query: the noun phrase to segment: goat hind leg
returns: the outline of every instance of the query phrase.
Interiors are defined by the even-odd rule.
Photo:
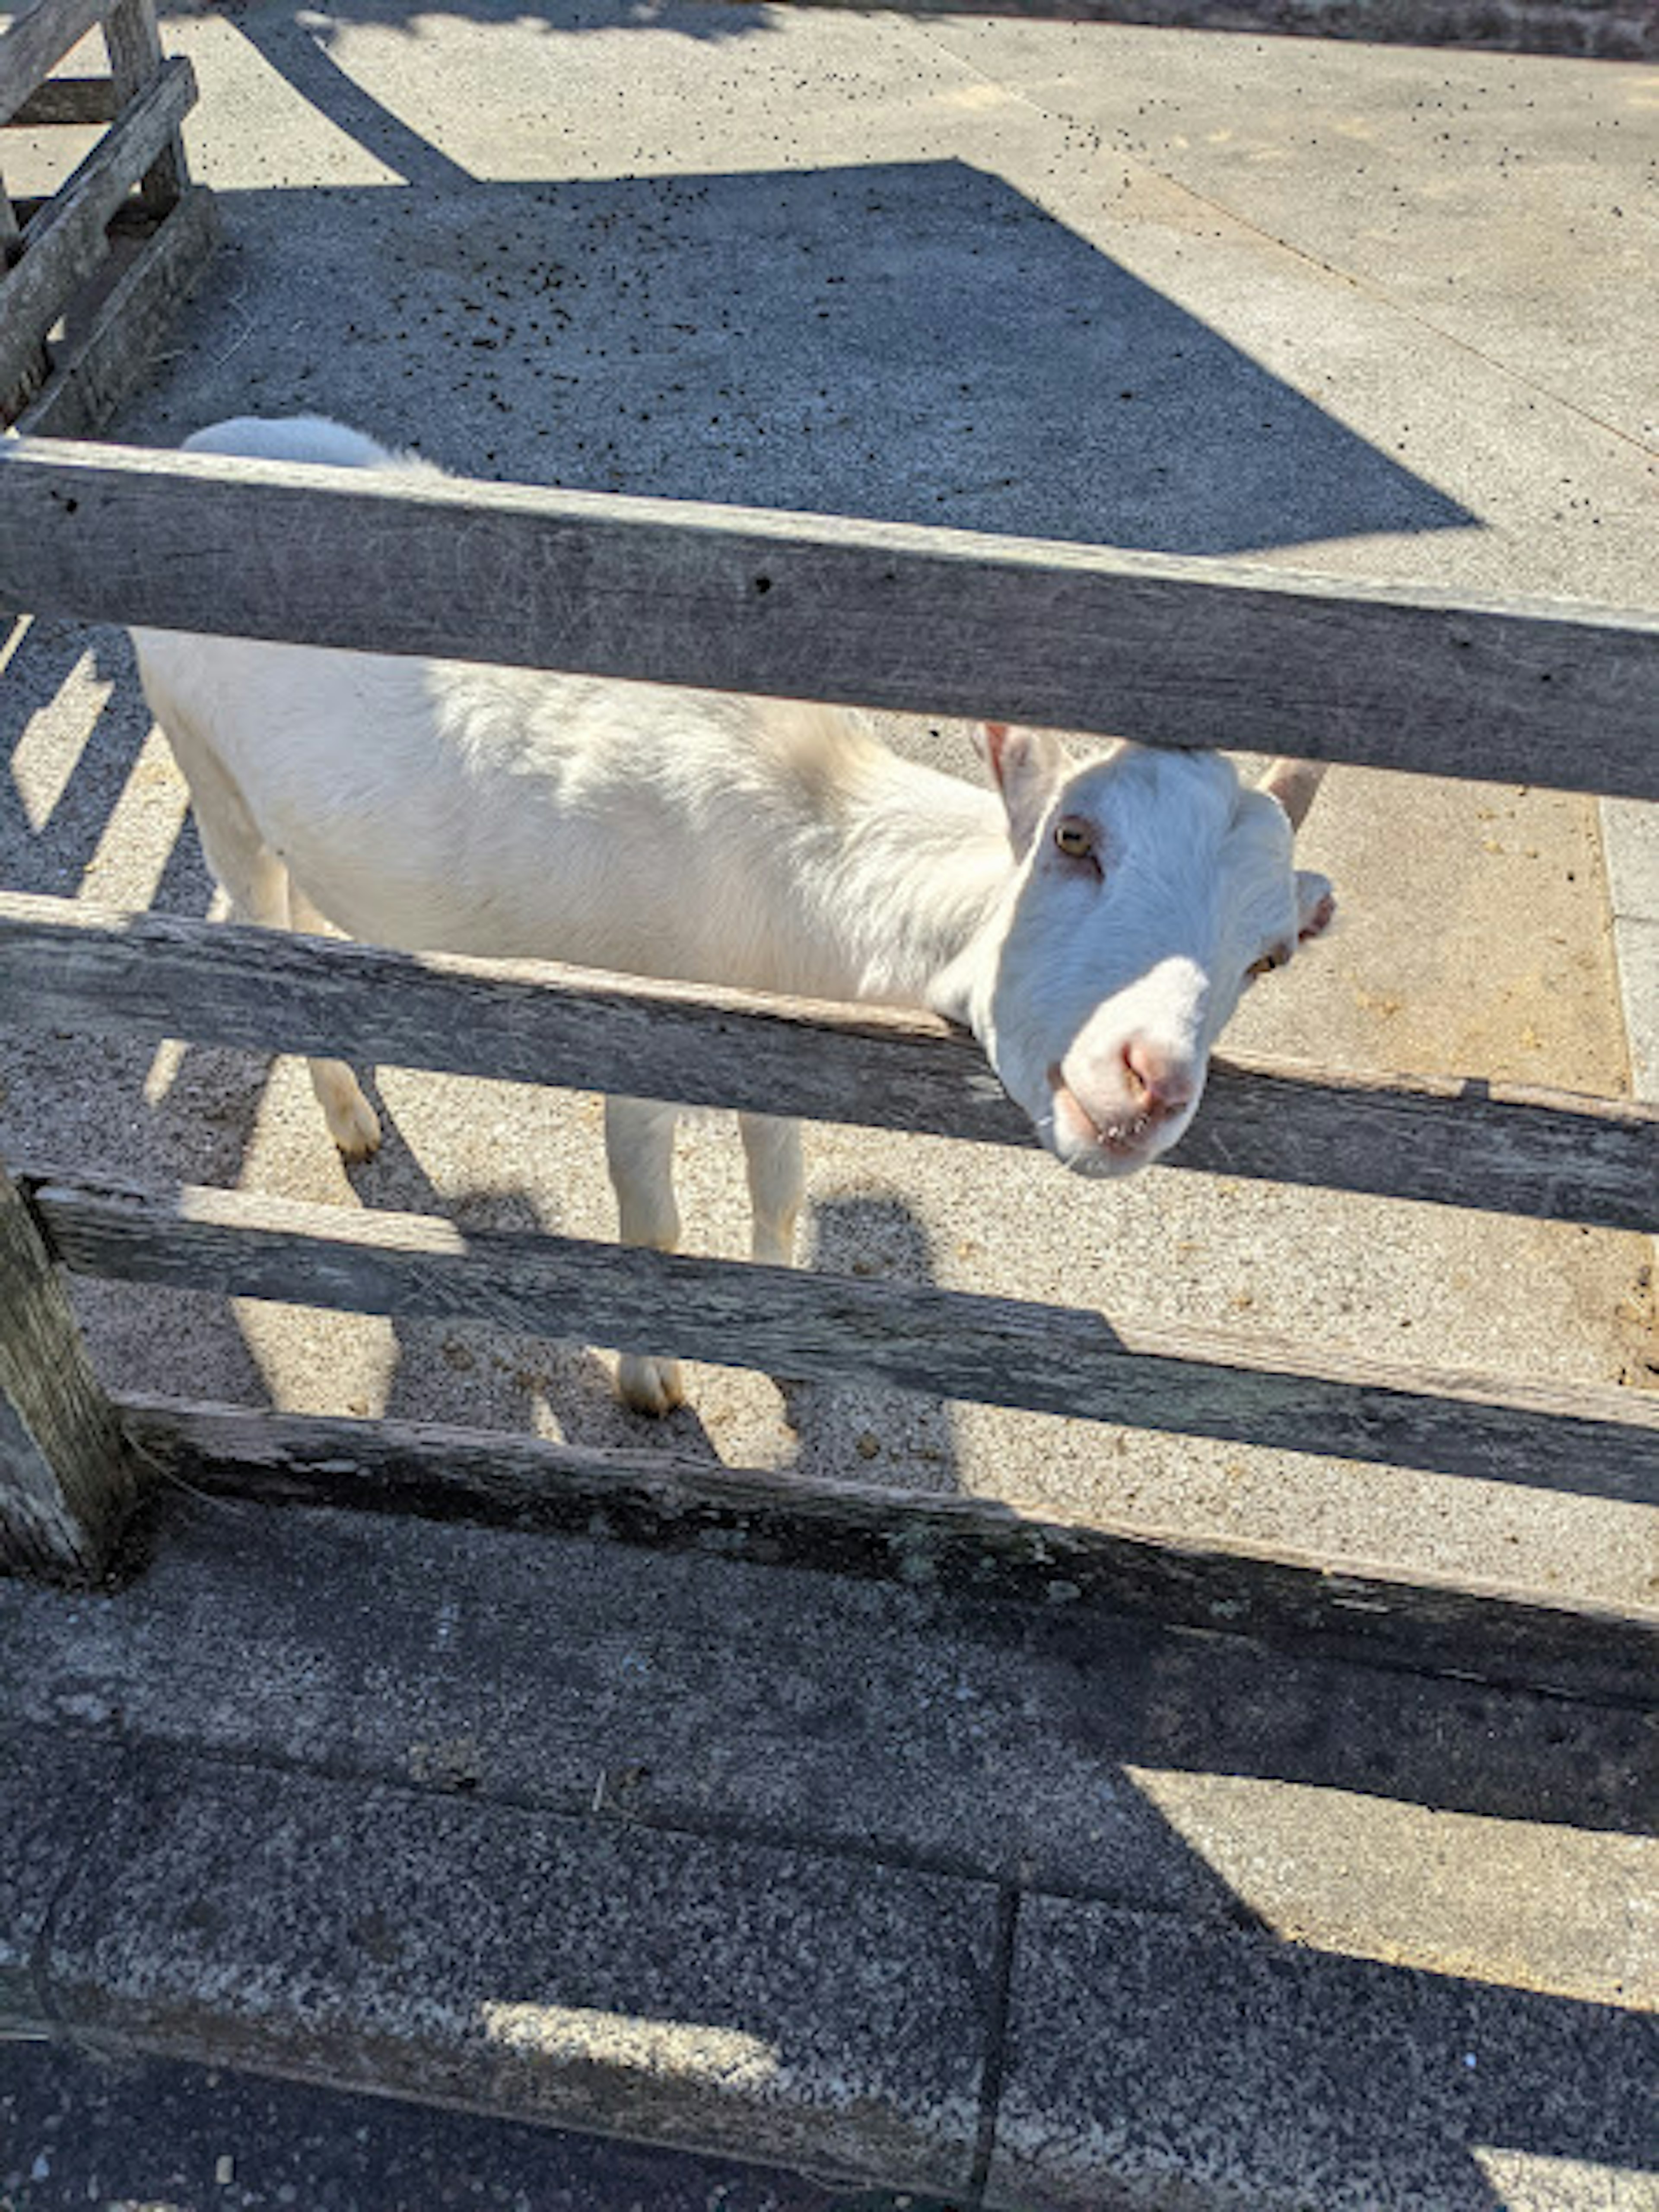
[[[367,1161],[380,1147],[382,1133],[379,1118],[362,1090],[356,1074],[347,1061],[314,1057],[308,1061],[309,1078],[330,1131],[343,1158],[349,1162]],[[328,933],[328,920],[290,878],[289,886],[289,915],[290,926],[296,932],[322,935]]]
[[[662,1103],[610,1096],[605,1102],[605,1133],[608,1166],[618,1203],[620,1233],[623,1243],[666,1252],[678,1249],[680,1224],[672,1187],[672,1152],[678,1109]],[[626,1352],[618,1358],[617,1392],[623,1403],[636,1412],[660,1418],[683,1401],[684,1393],[680,1367],[675,1360]]]
[[[291,882],[283,862],[265,843],[238,787],[209,746],[200,743],[189,720],[171,708],[157,718],[190,787],[192,807],[209,868],[230,900],[233,920],[270,929],[326,927],[314,908]],[[380,1143],[380,1124],[349,1069],[341,1061],[313,1061],[310,1063],[313,1084],[331,1134],[348,1160],[368,1158]]]

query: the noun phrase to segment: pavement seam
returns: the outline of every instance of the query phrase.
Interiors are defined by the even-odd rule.
[[[390,1767],[357,1766],[338,1758],[318,1759],[120,1731],[107,1732],[22,1717],[14,1725],[32,1735],[118,1747],[124,1754],[123,1782],[138,1782],[145,1758],[179,1759],[192,1768],[246,1775],[293,1778],[392,1793],[421,1803],[479,1803],[510,1814],[592,1826],[614,1825],[697,1843],[770,1850],[998,1891],[1003,1904],[1020,1893],[1001,1871],[954,1853],[827,1838],[779,1822],[674,1811],[663,1814],[635,1812],[607,1797],[596,1802],[582,1791],[562,1800],[508,1790],[428,1783]],[[1153,1901],[1119,1886],[1101,1887],[1052,1878],[1030,1893],[1073,1904],[1185,1918],[1182,1908]],[[70,1869],[54,1894],[42,1928],[50,1929],[77,1870]],[[994,2015],[1000,1991],[991,2000]]]
[[[1160,167],[1129,146],[1105,137],[1085,119],[1045,103],[987,70],[941,40],[929,22],[914,25],[918,35],[936,54],[947,58],[1035,115],[1072,130],[1096,136],[1100,154],[1133,164],[1142,173],[1256,239],[1335,280],[1536,396],[1620,441],[1646,459],[1655,459],[1656,450],[1633,434],[1597,415],[1575,399],[1537,381],[1436,322],[1382,286],[1342,268],[1253,220]]]
[[[986,2012],[986,2045],[975,2149],[968,2189],[969,2212],[982,2212],[995,2148],[1008,2056],[1007,2043],[1021,1893],[1016,1885],[1005,1884],[999,1897],[997,1935],[993,1963],[993,1984]]]
[[[147,1757],[177,1759],[196,1766],[251,1776],[286,1777],[393,1793],[422,1803],[482,1803],[498,1812],[591,1826],[614,1825],[695,1842],[773,1850],[807,1856],[876,1867],[895,1873],[1001,1890],[1009,1887],[1003,1874],[955,1854],[823,1838],[781,1823],[675,1811],[663,1816],[628,1809],[609,1797],[595,1802],[584,1790],[563,1799],[532,1796],[520,1791],[428,1783],[393,1768],[355,1765],[339,1758],[310,1758],[122,1731],[106,1732],[23,1717],[15,1724],[32,1734],[94,1744],[118,1745],[135,1765]],[[1053,1893],[1071,1901],[1156,1911],[1116,1889],[1102,1892],[1061,1884]]]

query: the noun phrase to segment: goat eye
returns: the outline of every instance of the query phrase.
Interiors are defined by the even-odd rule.
[[[1054,835],[1055,845],[1060,852],[1073,859],[1085,859],[1093,856],[1096,844],[1095,835],[1090,824],[1079,817],[1066,816],[1057,823]]]

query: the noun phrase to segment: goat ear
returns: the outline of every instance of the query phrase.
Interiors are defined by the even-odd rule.
[[[1298,938],[1303,943],[1324,933],[1333,920],[1336,904],[1334,889],[1328,878],[1313,872],[1298,870],[1296,877],[1298,914]]]
[[[1048,732],[987,722],[979,726],[978,741],[1003,799],[1008,818],[1011,842],[1017,856],[1024,856],[1066,769],[1066,756],[1058,740]]]

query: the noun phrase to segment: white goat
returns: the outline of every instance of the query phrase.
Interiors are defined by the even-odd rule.
[[[972,1029],[1006,1089],[1066,1165],[1097,1176],[1129,1174],[1176,1143],[1195,1111],[1213,1044],[1253,974],[1283,961],[1330,918],[1329,884],[1292,867],[1292,828],[1310,803],[1319,771],[1284,762],[1253,792],[1224,759],[1127,746],[1073,768],[1052,736],[988,724],[981,735],[995,793],[896,757],[847,712],[563,675],[157,631],[134,634],[146,696],[189,783],[208,861],[242,920],[305,931],[325,925],[398,948],[566,961],[655,977],[933,1010]],[[607,1152],[625,1242],[672,1250],[680,1232],[671,1179],[675,1108],[616,1097],[607,1101]],[[216,425],[186,441],[196,451],[435,474],[333,422],[248,419]],[[757,1260],[788,1261],[803,1187],[797,1125],[743,1115]],[[378,1120],[346,1063],[318,1060],[311,1074],[331,1134],[348,1159],[368,1157],[380,1139]],[[682,1395],[675,1363],[633,1354],[620,1363],[619,1393],[641,1412],[665,1413]]]

